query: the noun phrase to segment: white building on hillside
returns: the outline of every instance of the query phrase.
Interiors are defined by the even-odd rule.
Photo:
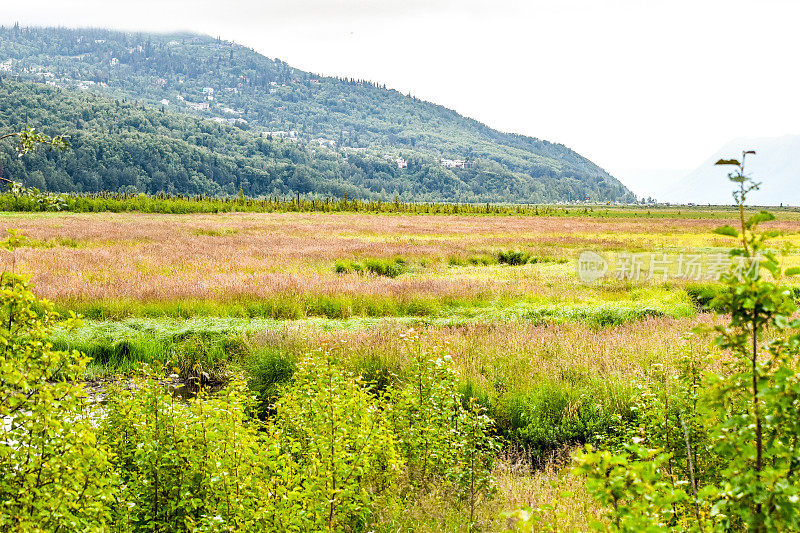
[[[262,133],[262,136],[266,137],[281,138],[297,138],[297,130],[291,130],[289,131],[267,131]]]
[[[447,168],[465,168],[466,160],[456,159],[449,159],[441,158],[441,165]]]

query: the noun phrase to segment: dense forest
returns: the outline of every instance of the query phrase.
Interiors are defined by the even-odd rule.
[[[300,193],[305,195],[424,201],[493,202],[548,202],[561,200],[634,201],[632,193],[603,170],[566,147],[524,136],[502,133],[445,108],[364,81],[323,77],[304,72],[235,44],[204,36],[184,34],[134,34],[92,29],[81,30],[24,28],[0,28],[0,131],[32,127],[70,135],[73,149],[68,153],[18,160],[8,150],[0,155],[1,176],[51,191],[88,192],[103,191],[224,195],[268,196]],[[448,168],[441,159],[458,162]]]

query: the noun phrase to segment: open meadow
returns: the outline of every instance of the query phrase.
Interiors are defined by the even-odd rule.
[[[304,357],[321,349],[379,395],[415,378],[419,354],[445,354],[452,362],[456,387],[463,402],[476,401],[493,421],[499,448],[492,468],[497,492],[480,500],[470,523],[466,503],[435,487],[403,500],[404,505],[377,502],[369,515],[373,530],[433,531],[502,530],[506,523],[500,513],[531,505],[564,531],[583,530],[603,516],[601,507],[586,494],[582,478],[568,474],[569,454],[575,447],[608,439],[625,420],[636,419],[634,396],[649,383],[663,381],[686,353],[713,354],[710,332],[690,334],[695,326],[712,326],[725,320],[709,308],[720,283],[701,272],[680,277],[675,269],[656,273],[646,260],[690,254],[726,255],[732,242],[712,229],[736,222],[732,211],[686,207],[679,212],[651,214],[645,210],[600,216],[581,214],[556,216],[317,213],[146,214],[142,213],[5,213],[0,216],[0,231],[17,228],[28,240],[2,256],[3,269],[29,276],[36,295],[51,300],[62,315],[74,310],[84,318],[77,330],[59,326],[47,337],[56,349],[79,350],[90,357],[84,378],[91,388],[102,391],[120,375],[136,376],[145,362],[160,377],[218,388],[241,376],[255,395],[258,417],[269,418]],[[596,251],[618,266],[623,255],[637,252],[646,262],[636,277],[611,267],[603,279],[587,284],[578,276],[578,259],[585,250]],[[783,232],[773,243],[785,266],[800,266],[800,217],[795,211],[776,211],[777,219],[762,226]],[[725,355],[711,364],[718,369]]]

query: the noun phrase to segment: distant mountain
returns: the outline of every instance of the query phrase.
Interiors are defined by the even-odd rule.
[[[721,148],[701,166],[678,182],[674,188],[657,199],[674,203],[722,204],[731,204],[733,185],[727,178],[730,167],[713,165],[721,158],[740,158],[744,150],[756,150],[756,156],[747,155],[746,172],[757,181],[762,183],[760,190],[753,192],[748,199],[750,205],[783,205],[800,206],[800,135],[788,135],[780,137],[758,138],[742,138],[731,141]]]
[[[23,91],[40,95],[25,103],[12,91],[4,96],[6,108],[13,108],[0,127],[61,125],[74,137],[83,168],[74,168],[53,160],[54,177],[43,173],[47,186],[62,190],[134,189],[144,192],[198,192],[228,194],[241,188],[251,195],[301,193],[324,195],[345,191],[352,196],[390,199],[396,195],[407,200],[541,202],[574,199],[630,201],[635,197],[624,185],[587,159],[564,146],[529,137],[499,132],[446,108],[365,81],[324,77],[302,71],[236,44],[201,35],[128,33],[97,29],[0,28],[0,77],[8,82],[47,84],[52,98],[69,100],[74,110],[58,107],[54,121],[32,109],[20,112],[44,93],[30,86]],[[106,138],[124,134],[155,140],[154,134],[184,142],[166,169],[138,160],[123,177],[121,168],[112,169],[115,154],[81,149],[83,142],[104,143],[124,151],[119,143]],[[132,120],[129,114],[151,116],[155,111],[166,117],[185,116],[201,122],[190,122],[203,135],[193,138],[166,127],[155,127],[150,119]],[[210,164],[199,164],[188,153],[200,148],[212,162],[215,155],[239,158],[238,163],[219,175]],[[134,101],[145,105],[119,114],[110,111],[99,120],[93,116],[95,106],[108,107],[88,94],[95,94],[118,106]],[[254,152],[260,152],[261,163],[248,165],[259,170],[237,178],[235,167],[245,165]],[[29,171],[0,154],[5,173],[16,171],[25,180]],[[283,147],[277,160],[273,149],[261,150],[264,144]],[[118,175],[108,180],[109,171]]]

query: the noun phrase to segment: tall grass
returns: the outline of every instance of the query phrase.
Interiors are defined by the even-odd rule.
[[[186,378],[197,377],[199,372],[207,372],[211,378],[222,379],[232,371],[244,370],[258,398],[260,412],[267,413],[282,384],[291,379],[295,361],[321,344],[338,353],[345,365],[372,385],[376,394],[404,381],[413,350],[445,346],[452,356],[460,377],[459,389],[464,399],[475,398],[488,409],[504,436],[540,461],[559,445],[588,441],[594,433],[605,431],[620,418],[631,417],[632,380],[645,378],[652,362],[666,362],[689,326],[689,321],[653,317],[642,322],[598,329],[588,324],[540,325],[519,323],[475,325],[458,327],[417,325],[421,345],[409,346],[403,339],[404,325],[385,321],[356,322],[348,326],[348,321],[306,321],[289,324],[281,321],[207,318],[190,320],[130,319],[119,322],[89,322],[75,334],[60,333],[51,340],[57,348],[80,349],[93,358],[95,374],[133,371],[140,360],[166,366],[166,372],[177,372]]]

